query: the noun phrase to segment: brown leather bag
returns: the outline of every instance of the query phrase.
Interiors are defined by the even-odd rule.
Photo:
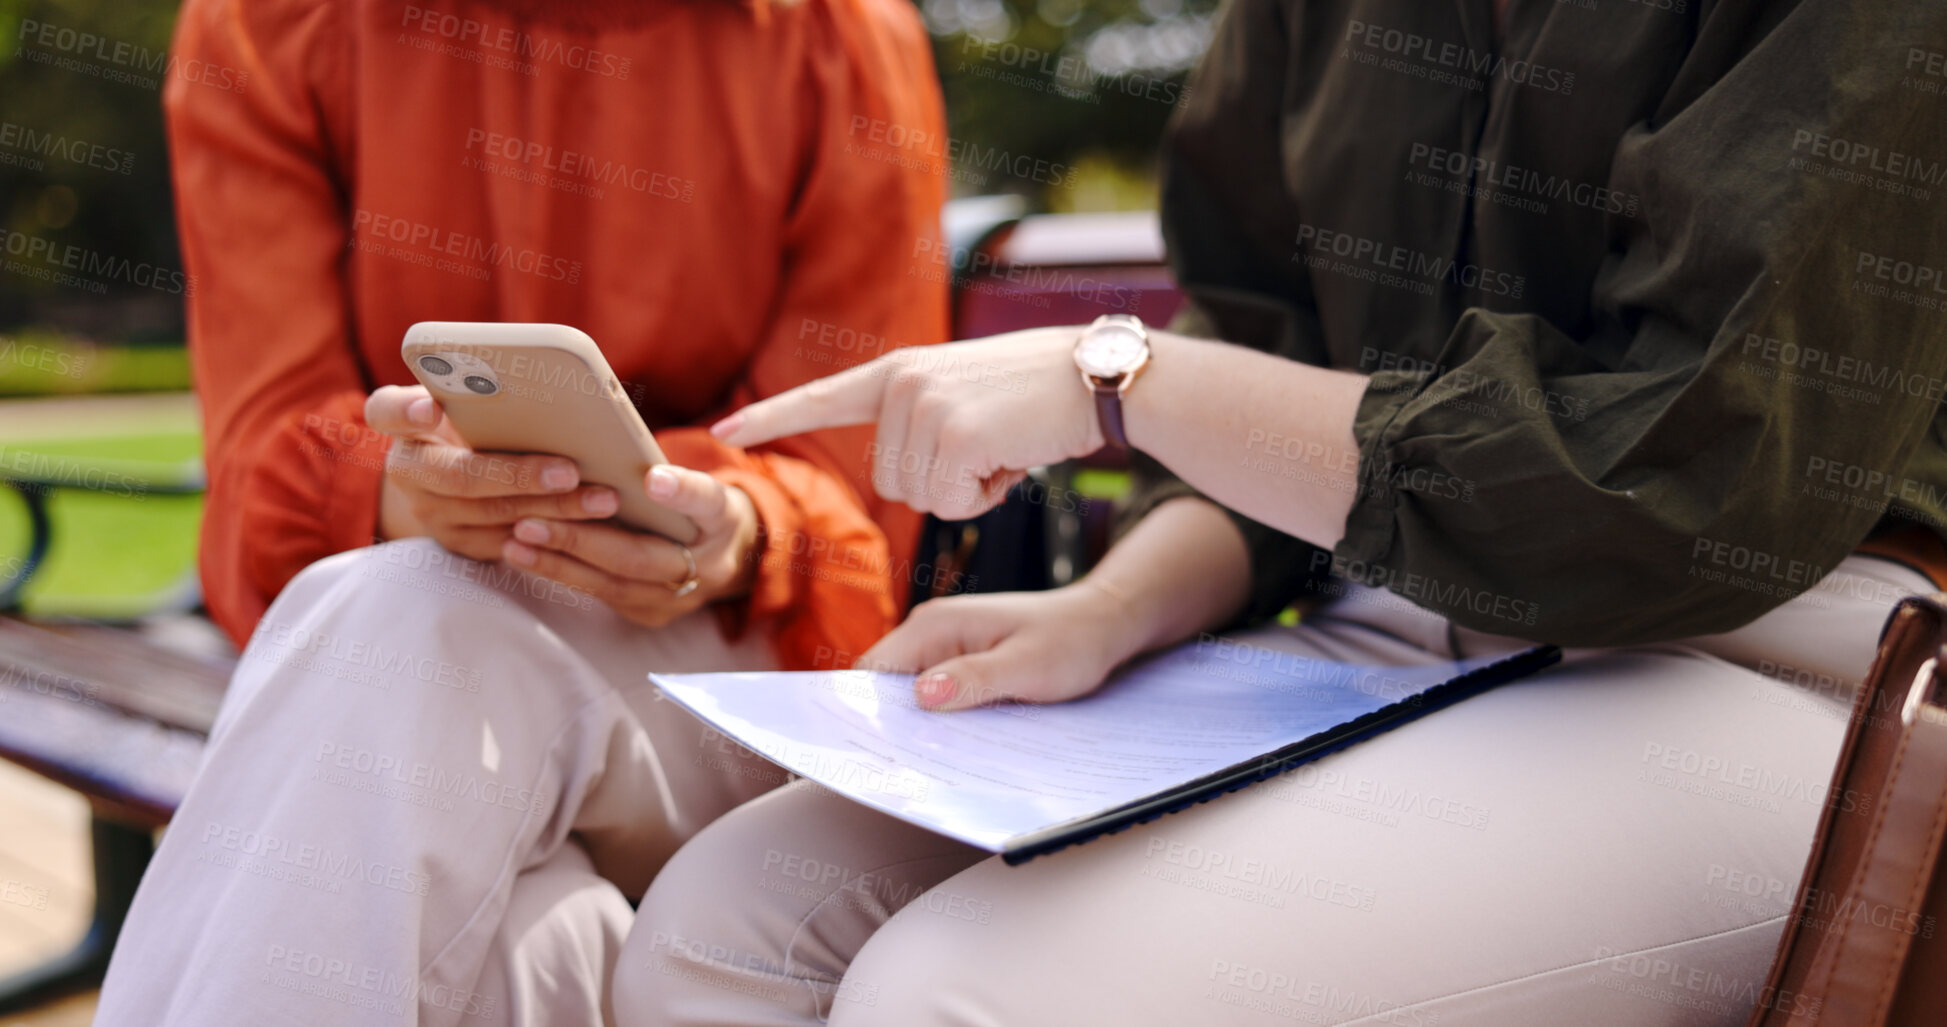
[[[1947,594],[1906,599],[1896,607],[1882,635],[1871,671],[1855,701],[1848,735],[1835,769],[1817,836],[1801,881],[1794,918],[1785,931],[1765,990],[1750,1020],[1751,1027],[1864,1027],[1947,1024],[1947,874],[1937,873],[1947,819]]]

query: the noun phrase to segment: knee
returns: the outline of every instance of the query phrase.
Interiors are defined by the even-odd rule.
[[[471,992],[462,992],[470,1011],[489,1021],[497,1014],[520,1022],[613,1023],[606,997],[633,912],[619,890],[596,873],[587,854],[572,839],[549,861],[518,875],[478,980]]]
[[[298,596],[313,602],[326,602],[338,598],[396,595],[398,608],[411,610],[414,616],[436,615],[443,611],[507,609],[519,573],[502,565],[485,563],[452,553],[429,538],[413,538],[378,543],[339,553],[310,564],[292,580],[280,596]]]
[[[856,904],[824,904],[821,889],[769,872],[779,837],[802,837],[802,816],[845,801],[787,788],[744,805],[711,823],[689,841],[662,867],[642,900],[616,972],[613,999],[619,1022],[631,1025],[774,1021],[791,1016],[811,1017],[830,1005],[847,955],[870,928]],[[824,852],[813,839],[805,844]]]
[[[508,606],[507,598],[486,587],[494,582],[483,564],[450,553],[429,539],[407,539],[361,547],[332,555],[308,565],[281,589],[252,632],[248,648],[306,651],[331,648],[333,639],[343,635],[343,643],[364,642],[380,625],[402,635],[426,636],[432,627],[446,620],[472,620]]]
[[[517,639],[531,635],[539,618],[520,602],[521,590],[511,584],[518,572],[453,554],[430,539],[406,539],[349,550],[312,563],[285,587],[254,629],[246,653],[264,663],[318,670],[353,684],[369,674],[416,679],[445,691],[480,692],[483,669],[477,658],[484,641]]]
[[[1037,992],[1077,964],[1049,956],[1078,949],[1060,940],[1056,923],[1023,916],[1029,904],[1045,910],[1061,896],[1018,891],[1024,871],[998,867],[998,860],[986,860],[944,879],[912,898],[859,949],[831,997],[829,1022],[834,1027],[915,1027],[962,1022],[968,1009],[986,1009],[996,1022],[1014,1022],[1014,1016],[1002,1015],[997,981],[1008,991]],[[1069,1014],[1048,1017],[1051,1022],[1075,1022]],[[1007,910],[996,909],[1002,896],[1007,895]],[[1057,991],[1071,990],[1073,984],[1061,983]]]
[[[732,861],[706,830],[681,848],[661,869],[641,901],[616,966],[611,995],[618,1023],[633,1025],[682,1024],[681,1010],[698,1006],[690,996],[709,993],[728,981],[724,965],[734,947],[719,934],[725,914],[749,885],[725,870]]]
[[[255,627],[232,682],[220,728],[233,716],[232,709],[249,705],[256,714],[295,717],[311,725],[371,722],[375,705],[385,707],[385,720],[414,719],[421,709],[443,710],[454,701],[469,701],[495,686],[491,666],[480,658],[484,640],[532,637],[535,617],[496,589],[481,564],[449,553],[431,540],[413,538],[342,552],[310,565],[288,584]]]
[[[832,994],[829,1019],[830,1027],[916,1027],[957,1022],[951,1010],[967,1008],[968,997],[977,992],[977,980],[1010,980],[1002,954],[981,952],[976,938],[970,938],[953,924],[921,911],[907,910],[885,925],[858,955]]]

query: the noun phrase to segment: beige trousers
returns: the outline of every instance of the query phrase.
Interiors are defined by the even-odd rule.
[[[773,665],[764,638],[726,645],[707,613],[654,632],[631,624],[587,597],[523,574],[453,556],[427,540],[390,543],[334,556],[302,572],[276,600],[241,659],[198,776],[144,879],[103,988],[97,1021],[103,1027],[419,1024],[595,1024],[613,1021],[607,987],[637,897],[666,859],[705,823],[785,779],[777,767],[738,751],[649,685],[647,672],[764,668]]]
[[[1891,563],[1855,558],[1814,591],[1742,631],[1682,647],[1576,655],[1547,677],[1497,690],[1321,762],[1190,811],[1014,869],[799,784],[721,816],[784,778],[655,695],[647,671],[764,667],[770,657],[759,638],[728,647],[707,618],[647,632],[544,582],[451,557],[429,543],[403,541],[322,560],[287,587],[244,656],[198,779],[146,877],[101,996],[100,1025],[629,1024],[843,1024],[1730,1023],[1749,1005],[1809,840],[1851,690],[1892,601],[1926,583]],[[1340,658],[1416,662],[1499,647],[1385,594],[1357,590],[1302,629],[1258,633],[1255,643]],[[633,919],[628,902],[691,835]]]
[[[1741,1024],[1757,1000],[1823,804],[1859,798],[1826,794],[1852,694],[1895,599],[1930,587],[1919,575],[1886,561],[1855,556],[1816,588],[1740,631],[1677,645],[1569,653],[1560,667],[1479,696],[1275,779],[1143,826],[1014,867],[799,782],[751,801],[703,830],[662,871],[644,901],[615,973],[615,1009],[623,1025],[796,1025],[931,1027],[1322,1024],[1569,1025]],[[1511,641],[1467,632],[1385,593],[1357,589],[1302,627],[1255,632],[1253,645],[1336,659],[1414,663],[1493,651]]]

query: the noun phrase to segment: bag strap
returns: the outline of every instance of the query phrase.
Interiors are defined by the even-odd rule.
[[[1767,984],[1749,1022],[1753,1025],[1807,1027],[1817,1024],[1882,1025],[1892,1005],[1947,826],[1947,710],[1940,705],[1947,668],[1947,594],[1902,599],[1883,628],[1873,665],[1854,699],[1852,715],[1800,885],[1793,916],[1783,932]],[[1912,930],[1890,929],[1865,918],[1904,916]]]
[[[1947,650],[1940,650],[1916,672],[1900,718],[1900,736],[1862,855],[1848,885],[1840,896],[1813,896],[1822,904],[1836,903],[1843,920],[1814,962],[1812,994],[1824,995],[1821,1017],[1829,1023],[1885,1024],[1914,934],[1920,930],[1920,909],[1938,859],[1947,818],[1947,710],[1934,703],[1947,663]]]

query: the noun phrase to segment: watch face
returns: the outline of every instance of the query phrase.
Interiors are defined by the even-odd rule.
[[[1145,339],[1139,332],[1127,326],[1111,324],[1094,327],[1081,339],[1076,349],[1076,361],[1087,373],[1100,377],[1111,378],[1130,372],[1139,362],[1147,349]]]

